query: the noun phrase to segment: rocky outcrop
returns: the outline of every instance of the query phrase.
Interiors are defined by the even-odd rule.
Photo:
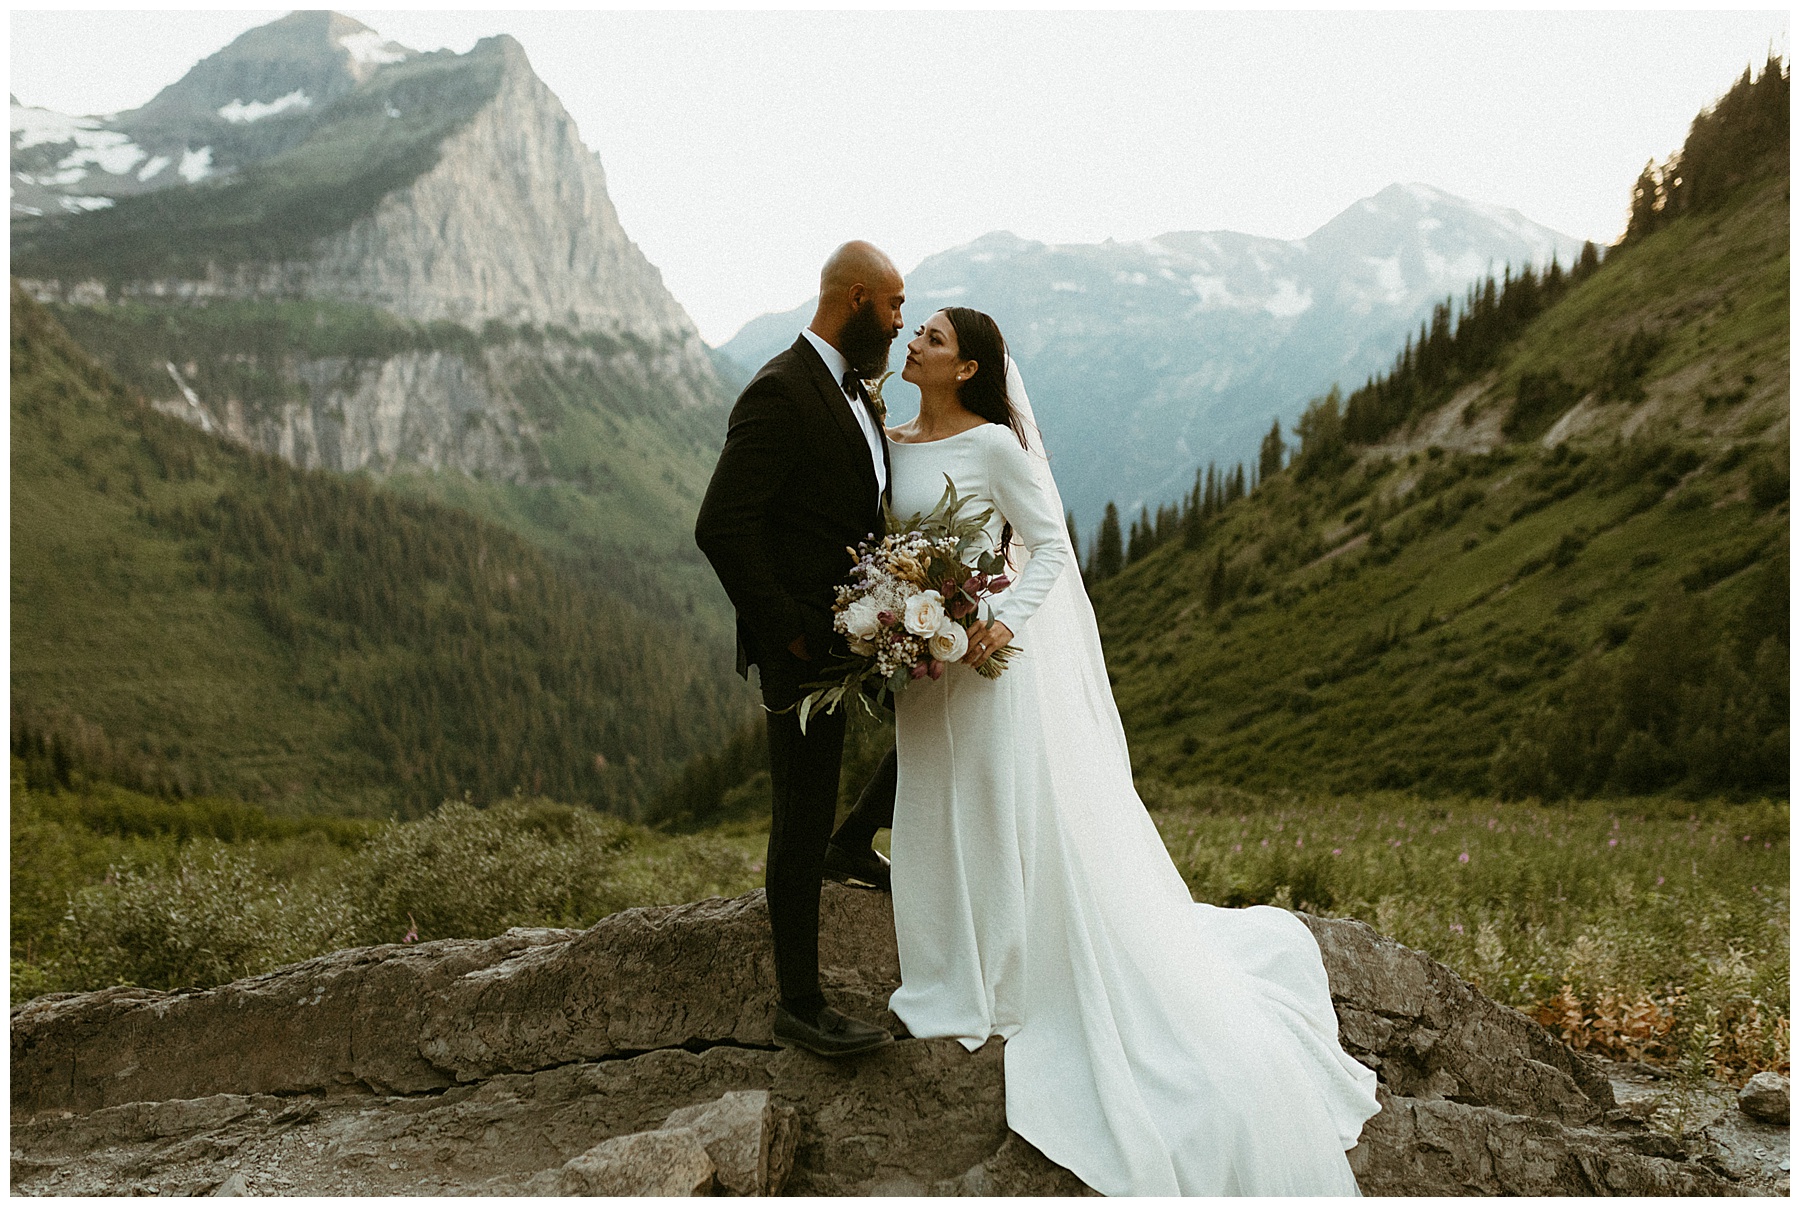
[[[1760,1072],[1751,1077],[1742,1088],[1737,1098],[1738,1107],[1752,1117],[1766,1122],[1784,1124],[1789,1123],[1790,1103],[1789,1079],[1773,1072]]]
[[[469,55],[499,58],[501,83],[495,95],[468,124],[441,144],[435,167],[381,201],[375,211],[320,246],[311,261],[308,294],[366,303],[418,321],[447,320],[474,329],[491,320],[617,334],[631,332],[649,341],[692,340],[696,354],[705,355],[691,321],[663,285],[660,274],[626,235],[609,198],[600,159],[582,143],[572,118],[531,68],[521,45],[506,35],[480,42]]]
[[[907,1039],[854,1062],[832,1063],[772,1045],[774,982],[762,895],[624,912],[583,931],[516,930],[498,938],[343,951],[220,988],[163,993],[127,988],[41,999],[14,1010],[12,1033],[14,1187],[29,1193],[209,1192],[240,1176],[249,1193],[573,1193],[579,1185],[616,1189],[651,1150],[661,1171],[726,1193],[1070,1194],[1085,1188],[1005,1127],[1001,1041],[969,1054],[953,1041]],[[1350,1156],[1365,1192],[1395,1194],[1717,1194],[1786,1188],[1773,1162],[1731,1163],[1706,1132],[1673,1136],[1620,1105],[1606,1073],[1519,1014],[1486,999],[1444,967],[1349,920],[1308,919],[1322,946],[1346,1049],[1378,1071],[1383,1106]],[[884,1002],[899,978],[888,897],[827,885],[821,955],[829,999],[851,1013],[898,1028]]]
[[[163,379],[170,396],[152,401],[156,409],[303,467],[340,471],[452,470],[511,483],[536,483],[570,476],[553,446],[559,435],[572,429],[608,430],[608,424],[629,423],[653,404],[661,406],[664,443],[693,455],[693,433],[723,431],[723,413],[712,371],[698,372],[679,344],[607,347],[603,342],[510,340],[471,350],[413,350],[378,359],[289,357],[278,370],[292,387],[273,399],[199,393],[172,372]],[[704,487],[704,458],[670,456],[671,467],[695,494]],[[530,407],[521,399],[535,390],[541,399],[546,386],[565,402]],[[602,446],[604,459],[657,454],[656,448],[613,449]],[[668,521],[684,538],[692,519],[685,513]],[[604,489],[604,483],[574,477],[585,490]],[[639,506],[655,506],[655,499],[638,499]],[[671,421],[670,411],[690,414]]]

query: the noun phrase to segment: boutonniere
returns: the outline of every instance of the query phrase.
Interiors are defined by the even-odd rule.
[[[882,394],[884,384],[893,374],[893,370],[886,370],[878,378],[871,380],[865,379],[864,384],[869,396],[872,407],[880,423],[885,427],[887,410]]]

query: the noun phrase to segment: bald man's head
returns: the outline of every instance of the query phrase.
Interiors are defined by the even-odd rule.
[[[845,243],[834,251],[822,268],[819,303],[810,328],[845,355],[847,361],[866,378],[877,377],[885,368],[892,341],[903,327],[904,279],[887,255],[870,243],[858,240]]]
[[[833,293],[846,292],[859,283],[873,290],[885,282],[900,282],[900,274],[887,255],[868,242],[855,240],[843,244],[832,253],[821,270],[820,297]]]

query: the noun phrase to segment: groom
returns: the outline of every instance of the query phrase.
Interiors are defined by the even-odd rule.
[[[827,1007],[818,980],[820,878],[857,879],[887,887],[887,862],[868,846],[878,828],[891,824],[895,780],[892,750],[837,836],[832,836],[848,706],[830,715],[813,714],[803,734],[792,706],[843,649],[832,627],[835,592],[853,564],[848,549],[882,532],[888,463],[881,421],[862,383],[883,373],[893,339],[902,328],[903,279],[887,255],[859,240],[838,247],[822,269],[819,302],[811,324],[792,345],[761,368],[739,397],[730,415],[727,438],[701,507],[694,534],[737,611],[738,673],[757,665],[766,709],[773,809],[765,876],[780,1001],[774,1027],[776,1040],[830,1057],[845,1056],[893,1042],[888,1032]]]

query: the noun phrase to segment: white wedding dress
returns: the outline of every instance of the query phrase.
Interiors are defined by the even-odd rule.
[[[1342,1052],[1320,952],[1308,928],[1290,913],[1274,908],[1225,909],[1194,903],[1137,794],[1091,611],[1071,554],[1062,507],[1038,440],[1030,452],[1002,425],[985,424],[947,439],[917,444],[890,442],[893,511],[901,517],[931,509],[949,479],[996,510],[989,527],[997,545],[1006,520],[1029,555],[1014,584],[994,602],[994,615],[1015,632],[1016,656],[998,680],[953,663],[939,681],[918,680],[897,696],[898,784],[891,846],[893,899],[903,981],[890,1006],[915,1037],[955,1037],[971,1050],[1003,1035],[1007,1119],[1010,1127],[1095,1189],[1109,1195],[1357,1194],[1346,1153],[1376,1110],[1375,1074]],[[1027,417],[1031,414],[1015,368],[1008,389]]]

